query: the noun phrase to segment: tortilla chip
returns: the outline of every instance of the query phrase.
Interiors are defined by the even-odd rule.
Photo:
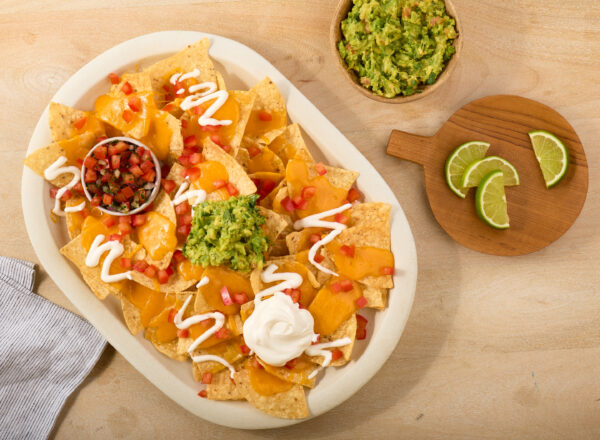
[[[367,227],[380,230],[385,235],[389,237],[390,225],[390,219],[391,205],[386,203],[374,202],[367,203],[354,204],[349,213],[349,226],[356,227]]]
[[[183,138],[181,134],[181,121],[171,114],[166,114],[166,121],[172,133],[170,144],[169,154],[167,160],[167,164],[174,164],[179,156],[182,154],[184,146]]]
[[[169,174],[164,178],[171,180],[172,180],[176,183],[178,187],[186,180],[182,173],[185,169],[182,165],[177,162],[175,162],[171,167]]]
[[[222,371],[213,375],[211,383],[206,385],[207,398],[211,400],[245,400],[239,388],[230,377],[229,371]]]
[[[132,280],[150,289],[166,293],[173,292],[180,292],[186,290],[197,283],[199,280],[186,280],[176,271],[170,276],[168,282],[164,284],[159,284],[157,280],[149,278],[142,273],[133,270],[131,272]]]
[[[141,313],[139,309],[134,305],[123,295],[121,295],[121,303],[123,315],[126,324],[128,328],[132,335],[136,335],[143,330],[143,326],[141,322]]]
[[[81,212],[65,212],[65,216],[67,229],[69,236],[71,240],[78,236],[81,232],[82,225],[84,220],[82,216]],[[70,207],[79,205],[82,202],[87,202],[87,198],[80,196],[75,196],[65,202],[65,207]]]
[[[254,114],[264,111],[274,114],[286,114],[286,107],[285,100],[280,92],[270,78],[266,77],[249,91],[256,92],[256,99],[252,110]],[[249,139],[264,146],[267,145],[282,132],[285,127],[283,126],[279,128],[276,128],[264,133],[260,133],[255,136],[249,136],[248,133],[244,133]]]
[[[260,206],[270,209],[273,207],[274,200],[280,192],[282,188],[286,188],[286,197],[287,195],[287,184],[282,175],[282,179],[276,187],[266,196],[259,202]],[[280,203],[283,197],[280,199],[278,199],[279,203]],[[258,174],[263,174],[261,173],[255,173]]]
[[[177,219],[175,210],[171,203],[171,198],[162,188],[153,203],[152,211],[156,212],[164,216],[177,227]],[[164,257],[159,260],[153,260],[147,251],[146,251],[143,258],[148,264],[156,266],[159,270],[167,268],[171,261],[174,251],[171,251],[165,254]]]
[[[148,67],[144,70],[150,78],[152,90],[158,95],[164,94],[162,86],[169,81],[170,77],[176,73],[187,73],[192,71],[196,68],[200,71],[200,75],[196,78],[198,83],[209,82],[217,82],[217,78],[213,64],[209,57],[208,52],[210,42],[207,37],[195,43],[190,45],[181,51],[167,58],[163,59]]]
[[[388,289],[382,288],[377,288],[364,285],[359,283],[362,290],[363,298],[364,296],[367,301],[366,307],[381,310],[383,310],[387,307]]]
[[[258,205],[257,209],[259,212],[266,220],[264,227],[266,235],[271,243],[274,243],[283,231],[287,229],[291,225],[291,220],[289,216],[282,215]]]
[[[95,143],[96,136],[92,133],[85,133],[73,138],[52,143],[42,148],[37,149],[24,159],[24,164],[37,174],[44,178],[44,171],[58,159],[62,156],[68,157],[67,150],[71,151],[75,148],[83,150],[81,151],[89,150]],[[71,181],[74,176],[70,173],[60,175],[55,179],[51,180],[50,183],[58,187],[62,187]],[[69,165],[68,161],[65,166]]]
[[[350,360],[356,337],[357,323],[356,316],[354,313],[350,318],[340,325],[336,331],[330,335],[325,336],[321,335],[320,343],[329,342],[347,337],[351,339],[351,343],[347,345],[339,347],[338,348],[343,354],[343,356],[329,364],[331,366],[338,366],[345,365]],[[324,359],[322,356],[310,356],[310,360],[322,366]]]
[[[268,414],[276,417],[292,419],[298,419],[308,417],[309,414],[305,396],[304,388],[300,385],[294,385],[290,390],[272,395],[268,396],[264,396],[257,393],[252,387],[250,383],[249,374],[248,370],[243,369],[235,374],[235,381],[245,399],[249,402],[256,408]]]
[[[249,141],[246,137],[242,142],[241,147],[238,153],[235,157],[248,173],[267,173],[285,174],[285,166],[281,158],[267,147],[258,145],[253,141]],[[260,151],[253,157],[251,157],[248,150],[252,148],[256,148]]]
[[[236,188],[239,192],[239,195],[247,195],[254,194],[257,190],[255,185],[239,163],[231,156],[215,143],[208,137],[204,139],[202,153],[205,159],[219,162],[224,165],[228,172],[229,180]]]
[[[144,337],[151,342],[157,350],[166,356],[172,359],[182,362],[187,360],[188,356],[177,353],[177,347],[178,341],[177,339],[167,342],[161,342],[157,341],[155,336],[156,328],[147,328]]]
[[[242,337],[236,337],[209,348],[195,350],[194,356],[201,355],[217,355],[223,358],[233,366],[237,363],[246,358],[248,356],[241,352],[240,347],[243,342]],[[193,362],[193,376],[196,381],[201,381],[203,374],[209,372],[214,374],[223,370],[227,367],[218,362],[210,361],[205,361],[201,362]]]
[[[100,264],[94,267],[90,267],[86,266],[85,261],[87,253],[81,242],[81,234],[60,249],[60,253],[68,259],[79,269],[85,282],[99,299],[103,300],[111,294],[118,296],[121,294],[117,284],[113,283],[106,283],[101,280],[101,273],[102,265]]]
[[[121,90],[125,82],[128,82],[133,89],[133,93],[137,93],[152,92],[152,85],[151,78],[146,71],[140,72],[133,72],[123,73],[120,77],[120,83],[112,85],[109,94],[113,96],[125,96]]]
[[[304,245],[304,239],[302,231],[295,231],[286,235],[285,239],[287,248],[288,248],[289,254],[294,255],[301,251],[307,249]]]
[[[256,357],[257,361],[262,365],[267,372],[285,381],[296,384],[308,387],[309,388],[313,388],[316,382],[316,376],[310,379],[309,377],[318,367],[316,364],[312,363],[306,355],[301,355],[300,360],[303,364],[310,364],[300,371],[294,368],[289,368],[286,366],[280,367],[272,366],[261,360],[260,358]]]
[[[55,142],[62,140],[66,140],[88,131],[94,134],[95,138],[99,137],[105,134],[104,125],[91,113],[86,111],[75,109],[65,105],[54,102],[51,102],[49,106],[49,126],[52,137]],[[74,127],[74,123],[84,117],[88,118],[84,126],[81,131]]]
[[[289,159],[298,158],[308,162],[315,162],[304,141],[298,123],[289,125],[275,138],[271,142],[267,147],[279,156],[286,166]]]
[[[235,133],[229,144],[232,149],[230,154],[235,157],[242,141],[243,134],[247,123],[251,113],[256,95],[250,91],[239,91],[228,91],[229,95],[235,99],[239,104],[239,118],[236,124]]]

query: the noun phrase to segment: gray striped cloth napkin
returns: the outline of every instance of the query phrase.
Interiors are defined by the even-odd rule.
[[[0,256],[0,439],[43,439],[47,438],[66,399],[86,377],[97,361],[107,343],[97,330],[78,316],[46,300],[32,292],[35,279],[35,268],[32,263]]]

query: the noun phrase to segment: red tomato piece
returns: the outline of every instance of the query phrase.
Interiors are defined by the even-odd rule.
[[[247,148],[250,157],[254,157],[260,154],[261,150],[257,147],[253,145],[252,145]]]
[[[122,92],[127,95],[131,94],[133,91],[133,89],[130,83],[126,81],[122,86],[121,89]]]
[[[170,193],[175,189],[176,185],[176,183],[172,180],[166,179],[162,179],[161,182],[161,184],[165,192]]]
[[[227,185],[227,182],[224,180],[217,180],[213,182],[213,185],[216,190],[217,189],[221,188]]]
[[[100,146],[95,148],[93,152],[94,157],[99,160],[102,160],[106,158],[107,153],[107,149],[106,145],[102,145]]]
[[[104,225],[108,228],[114,226],[115,222],[115,217],[109,215],[105,215],[102,217],[102,221]]]
[[[112,169],[116,169],[120,168],[120,163],[121,157],[118,155],[112,155],[110,159]]]
[[[363,296],[356,300],[356,306],[360,309],[364,308],[367,304],[367,299]]]
[[[183,215],[188,213],[191,212],[191,207],[188,202],[189,201],[184,201],[176,206],[175,209],[177,215]]]
[[[219,329],[215,334],[215,337],[218,339],[225,339],[229,338],[230,334],[229,330],[228,329],[223,327],[224,328]]]
[[[166,270],[162,269],[160,270],[158,270],[157,276],[160,284],[164,284],[168,282],[170,276],[168,272]]]
[[[202,162],[202,156],[200,153],[196,152],[197,153],[192,153],[189,157],[189,161],[190,165],[196,165]]]
[[[112,195],[108,194],[104,193],[106,194],[103,194],[102,201],[104,205],[111,205],[113,201],[114,197]]]
[[[144,271],[144,273],[148,278],[152,278],[156,275],[157,269],[154,265],[148,265]]]
[[[321,254],[316,254],[314,258],[315,262],[320,263],[324,260],[325,257]]]
[[[173,255],[173,259],[174,259],[176,263],[179,263],[186,259],[186,257],[184,256],[182,251],[178,249],[178,250],[175,251]]]
[[[339,282],[335,282],[330,285],[330,289],[335,293],[339,293],[342,289],[342,287]]]
[[[242,304],[244,304],[249,301],[249,299],[248,294],[244,292],[239,292],[241,293],[236,293],[232,294],[232,298],[234,302],[241,305]]]
[[[364,197],[362,193],[358,190],[355,188],[351,188],[348,192],[347,200],[351,203],[355,201],[360,200]]]
[[[309,199],[313,197],[315,195],[316,191],[316,187],[312,186],[307,186],[302,189],[302,198],[305,199]]]
[[[327,173],[327,170],[323,163],[319,162],[314,165],[315,169],[319,175],[323,175]]]
[[[362,316],[363,315],[356,314],[357,326],[356,335],[356,339],[359,340],[363,340],[366,338],[367,334],[366,327],[368,323],[367,319]]]
[[[267,122],[272,120],[272,115],[268,112],[264,111],[260,111],[262,112],[259,112],[259,119],[262,121]]]
[[[134,117],[134,113],[130,110],[127,109],[123,111],[122,116],[126,123],[130,123],[133,119]]]
[[[353,258],[355,254],[355,246],[342,245],[340,248],[340,252],[345,255],[349,257]]]
[[[87,116],[83,116],[83,117],[73,122],[74,127],[78,130],[81,130],[85,125],[87,120]]]
[[[250,350],[245,344],[242,344],[240,347],[240,349],[241,353],[245,355],[249,354]]]
[[[202,389],[204,390],[199,391],[198,396],[203,397],[201,398],[205,398],[207,397],[207,393],[206,389]]]
[[[353,289],[353,285],[351,281],[349,280],[341,280],[340,283],[340,285],[343,291],[350,291]]]
[[[385,266],[387,267],[382,267],[381,270],[380,269],[382,275],[393,275],[395,270],[393,267],[391,267]]]
[[[184,139],[184,146],[187,147],[192,147],[197,146],[197,140],[196,136],[192,134],[193,135],[188,136],[185,138]]]
[[[126,269],[130,269],[132,265],[131,262],[131,258],[126,257],[122,257],[120,263],[122,268]]]
[[[132,224],[134,227],[138,227],[141,226],[146,223],[147,218],[146,214],[136,214],[132,216]]]
[[[87,169],[85,175],[85,179],[84,179],[86,183],[92,183],[96,181],[97,179],[97,175],[96,171],[89,169]]]
[[[90,202],[90,204],[92,207],[96,207],[100,205],[101,201],[101,197],[99,195],[95,195]]]
[[[222,146],[221,140],[220,136],[216,133],[215,133],[210,136],[211,141],[215,143],[217,145]]]
[[[121,242],[123,237],[119,234],[112,234],[108,236],[108,241],[116,241]]]
[[[209,372],[205,372],[202,377],[202,379],[201,383],[204,384],[211,384],[213,375]]]
[[[332,349],[332,361],[334,361],[340,359],[343,355],[342,351],[338,349],[334,349],[333,351]]]
[[[139,112],[142,108],[142,103],[141,99],[137,96],[131,96],[128,100],[128,105],[130,109],[134,112]]]
[[[233,301],[229,292],[226,286],[223,286],[221,290],[220,289],[220,294],[223,304],[227,306],[233,304]]]
[[[339,213],[335,215],[335,221],[339,223],[346,224],[348,221],[348,216],[342,213]]]
[[[230,182],[228,182],[226,186],[226,188],[228,192],[231,196],[235,196],[239,194],[239,192],[237,188]]]
[[[178,330],[177,332],[177,336],[180,338],[188,338],[189,336],[189,331],[188,329],[184,329],[182,330]]]
[[[133,233],[133,228],[131,224],[123,223],[119,223],[118,227],[121,234],[122,235],[126,235],[131,234],[132,231]]]
[[[295,207],[293,201],[289,198],[291,197],[285,197],[281,202],[281,206],[283,206],[285,210],[289,212],[293,212],[295,209]]]
[[[110,73],[108,76],[109,79],[112,84],[117,84],[120,82],[119,77],[118,75],[114,73]]]

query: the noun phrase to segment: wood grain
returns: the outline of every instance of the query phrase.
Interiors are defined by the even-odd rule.
[[[189,414],[157,390],[110,347],[96,368],[60,414],[52,438],[133,439],[145,438],[212,439],[523,439],[600,439],[600,297],[597,290],[600,285],[600,149],[596,148],[600,134],[600,27],[600,9],[597,0],[505,0],[453,0],[464,30],[462,59],[444,87],[426,98],[399,106],[375,102],[358,93],[345,80],[330,53],[328,37],[337,0],[247,0],[238,2],[165,0],[110,0],[4,1],[0,4],[0,126],[3,130],[0,145],[1,254],[37,261],[23,225],[19,192],[22,160],[34,126],[48,101],[66,79],[96,55],[129,38],[158,30],[183,29],[217,33],[248,45],[272,62],[351,140],[382,174],[397,196],[411,224],[419,258],[419,278],[414,306],[404,334],[392,357],[359,393],[322,417],[287,429],[245,432],[215,426]],[[559,241],[533,254],[508,258],[477,253],[454,242],[438,224],[426,200],[423,167],[384,154],[392,128],[431,137],[456,110],[474,99],[495,94],[521,95],[552,106],[570,122],[585,145],[589,169],[589,195],[580,217]],[[37,292],[69,310],[74,308],[40,268]]]
[[[559,114],[549,107],[532,100],[516,96],[498,95],[476,100],[464,106],[452,115],[433,137],[422,137],[395,130],[391,134],[387,149],[388,154],[424,165],[426,189],[430,205],[436,219],[448,234],[459,243],[471,249],[489,254],[508,256],[523,255],[540,250],[561,237],[576,220],[583,207],[588,192],[588,166],[583,146],[571,125]],[[506,230],[497,230],[488,226],[478,218],[475,208],[475,189],[470,190],[465,200],[455,196],[447,185],[444,175],[445,160],[459,145],[475,140],[491,143],[487,156],[500,156],[515,166],[520,176],[521,185],[506,188],[510,228]],[[540,168],[532,149],[528,133],[534,130],[545,130],[553,133],[563,140],[569,151],[570,165],[567,173],[561,182],[550,189],[546,188]]]

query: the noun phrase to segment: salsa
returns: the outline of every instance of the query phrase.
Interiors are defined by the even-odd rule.
[[[84,160],[83,179],[87,190],[91,198],[91,205],[100,207],[115,213],[129,213],[143,206],[150,198],[157,184],[157,171],[153,157],[149,149],[123,140],[113,140],[95,147]]]
[[[348,69],[356,74],[361,85],[378,95],[390,98],[400,95],[407,96],[422,92],[424,86],[433,84],[455,52],[454,41],[457,37],[455,20],[447,14],[444,0],[354,0],[352,9],[341,23],[342,39],[338,44],[338,50]]]

